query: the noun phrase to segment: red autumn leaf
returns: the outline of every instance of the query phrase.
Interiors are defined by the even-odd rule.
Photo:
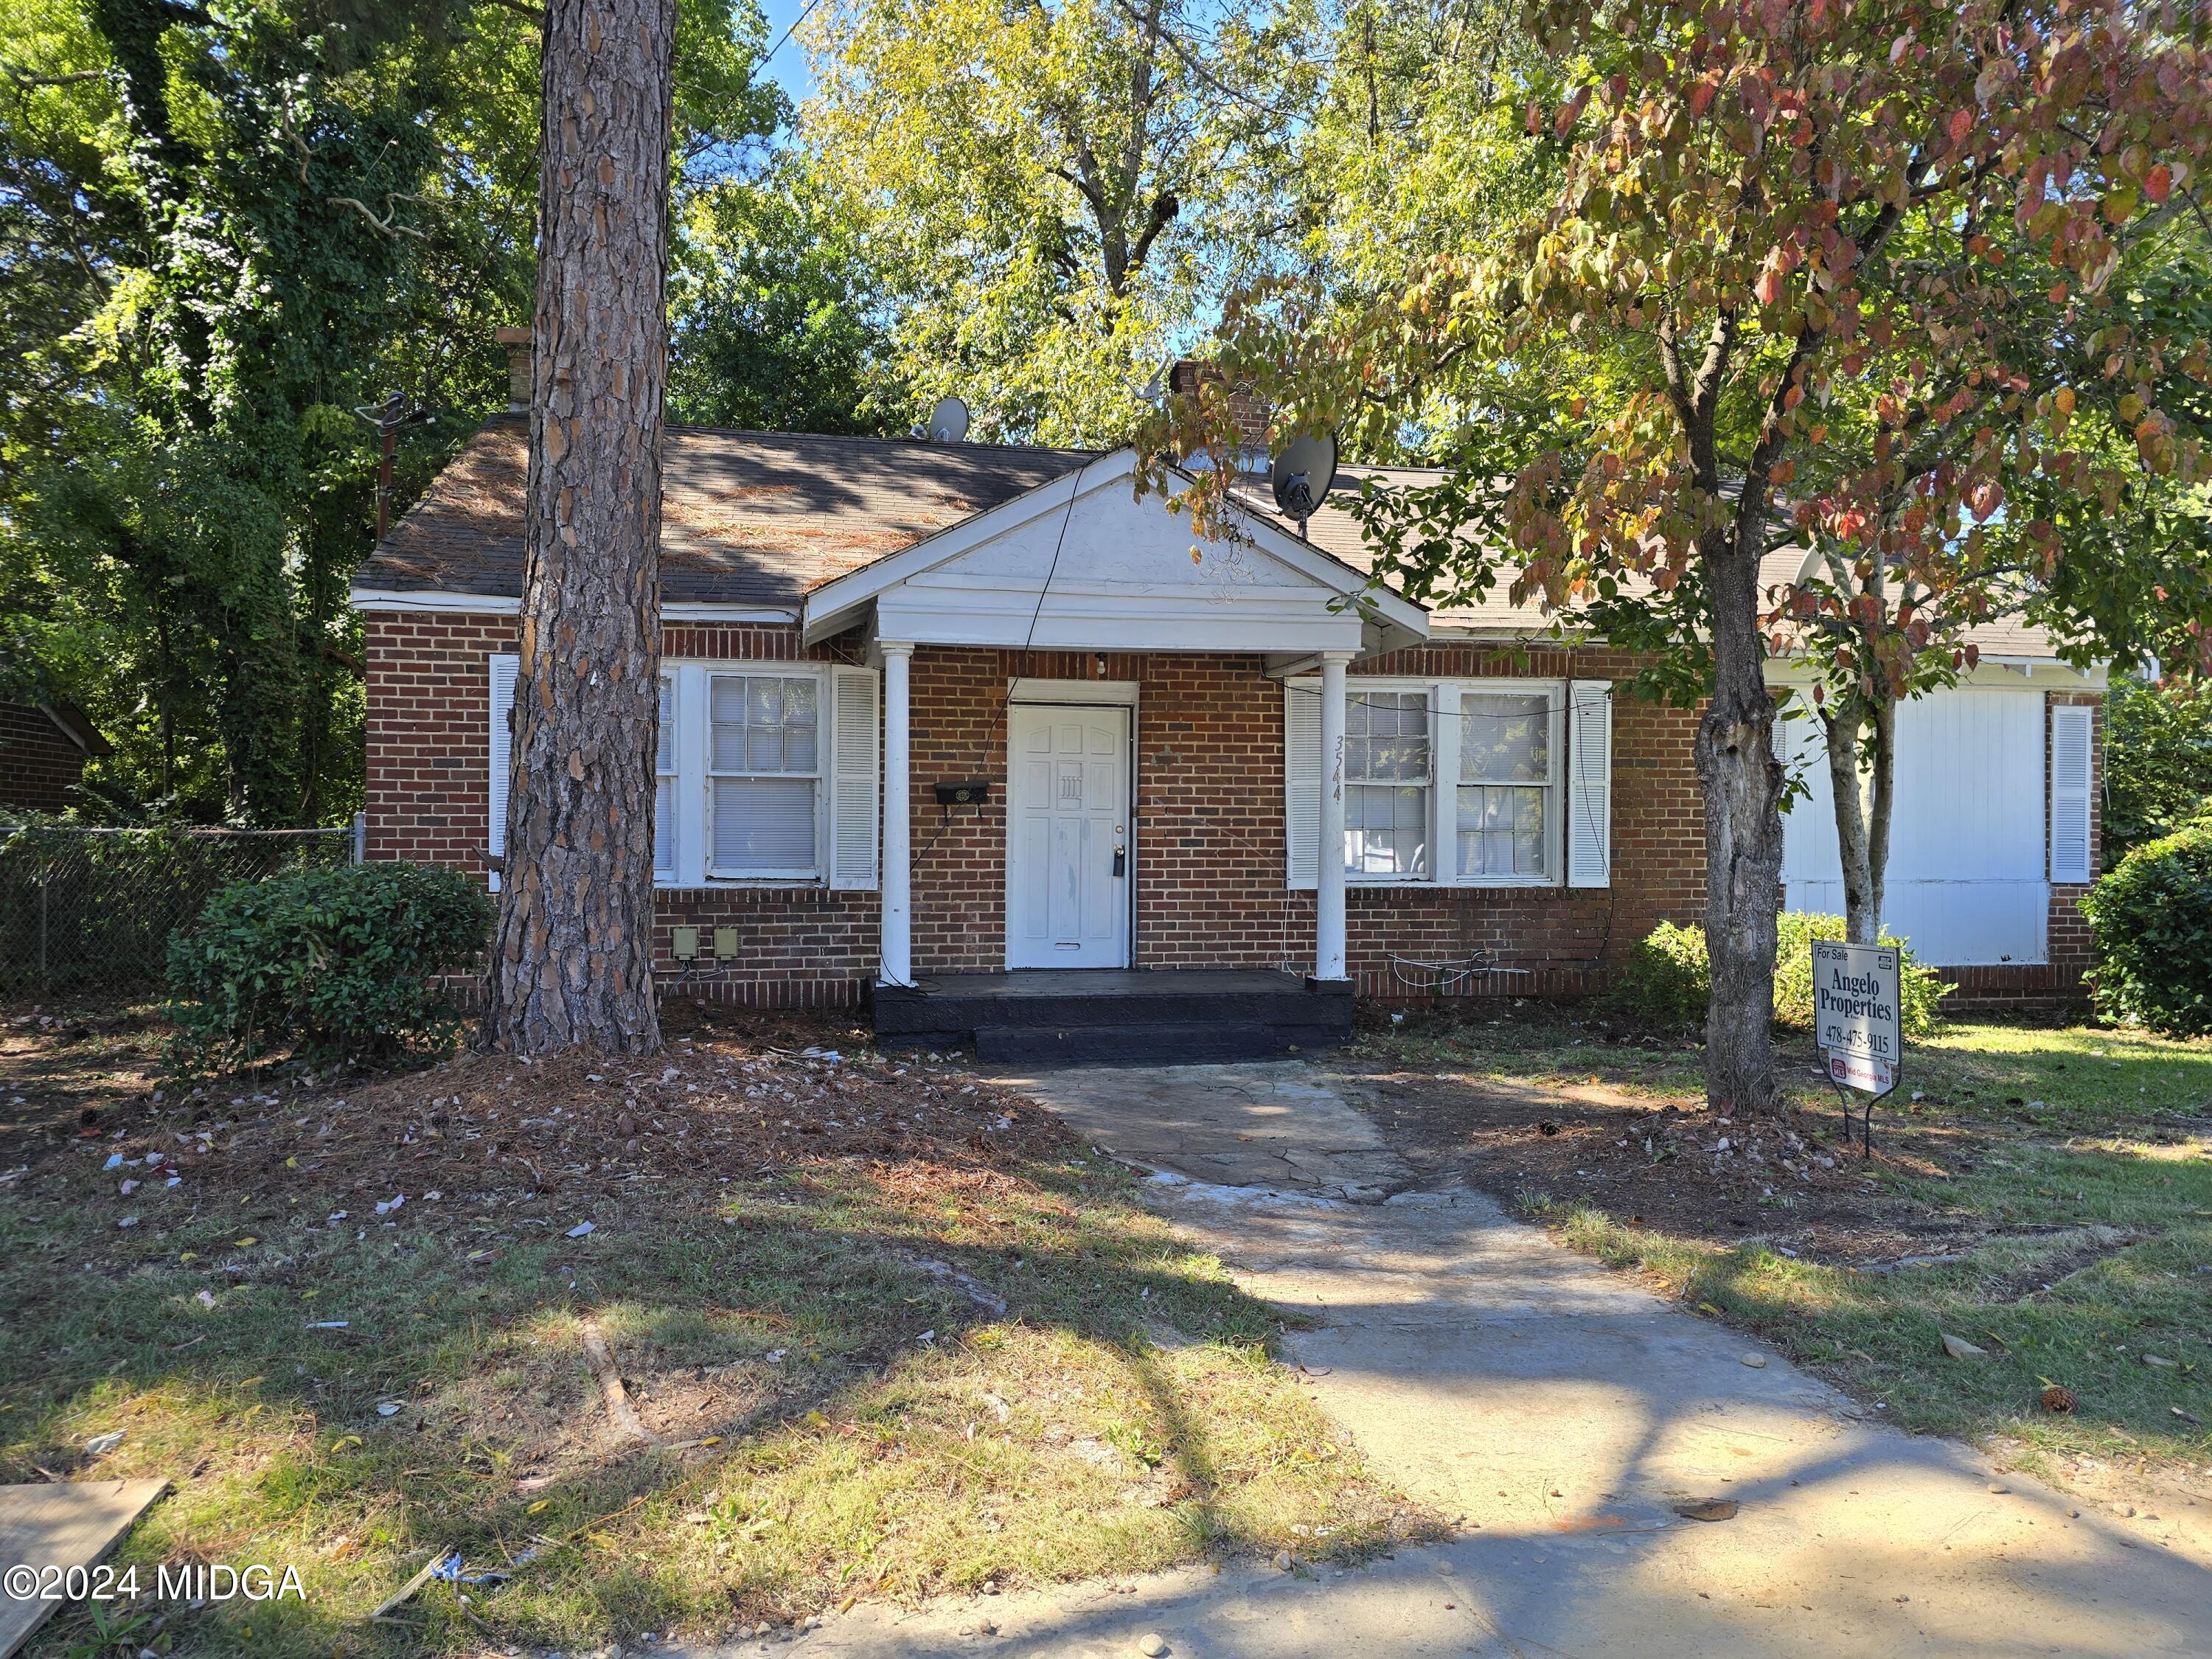
[[[1953,146],[1962,145],[1973,127],[1974,115],[1971,109],[1962,108],[1954,112],[1949,118],[1948,132]]]
[[[1589,88],[1586,86],[1579,88],[1560,106],[1554,120],[1555,137],[1564,139],[1577,120],[1589,97]]]
[[[1709,79],[1699,82],[1691,90],[1688,100],[1688,110],[1693,118],[1703,117],[1712,103],[1718,89],[1715,82]]]
[[[2166,200],[2171,189],[2172,179],[2172,169],[2167,164],[2160,163],[2150,168],[2144,176],[2142,182],[2143,193],[2155,204],[2163,204]]]

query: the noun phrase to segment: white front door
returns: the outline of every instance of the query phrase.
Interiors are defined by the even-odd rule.
[[[1127,966],[1133,848],[1129,812],[1131,714],[1127,708],[1013,704],[1010,710],[1007,878],[1008,968],[1122,968]]]

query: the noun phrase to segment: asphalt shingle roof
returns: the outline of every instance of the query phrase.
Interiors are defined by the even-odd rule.
[[[663,601],[797,609],[811,587],[865,566],[1076,469],[1094,452],[670,427],[664,436]],[[488,421],[356,573],[356,586],[377,591],[434,590],[512,599],[521,596],[525,556],[523,507],[527,464],[527,418],[515,415]],[[1311,545],[1364,574],[1373,563],[1355,519],[1341,503],[1369,471],[1388,484],[1419,485],[1442,476],[1423,468],[1348,469],[1305,528]],[[1520,634],[1550,625],[1538,605],[1512,604],[1501,581],[1480,605],[1437,610],[1431,619],[1438,630]],[[2043,631],[2015,620],[1997,620],[1970,635],[1988,656],[2049,658],[2053,649]],[[1237,492],[1243,505],[1286,527],[1259,483]],[[1800,556],[1789,551],[1769,556],[1761,586],[1790,579]]]
[[[795,608],[809,587],[863,566],[1073,470],[1090,457],[1087,452],[670,427],[663,450],[662,594],[665,602],[733,604]],[[524,574],[527,420],[515,416],[487,422],[355,574],[356,586],[375,590],[434,590],[519,599]]]
[[[1316,546],[1364,573],[1371,569],[1373,558],[1363,542],[1358,521],[1343,503],[1359,489],[1361,478],[1371,476],[1388,487],[1419,486],[1437,483],[1443,474],[1430,469],[1365,467],[1340,472],[1335,489],[1308,523],[1306,534]],[[1550,626],[1550,620],[1535,603],[1516,605],[1507,597],[1509,580],[1500,580],[1479,605],[1438,608],[1431,614],[1436,629],[1497,633],[1526,632]],[[1988,622],[1971,630],[1967,636],[1986,657],[2046,659],[2056,655],[2046,632],[2014,617]],[[1766,556],[1760,572],[1760,591],[1792,580],[1803,559],[1801,550],[1784,550]],[[1263,480],[1239,495],[1249,505],[1263,506],[1274,517]]]

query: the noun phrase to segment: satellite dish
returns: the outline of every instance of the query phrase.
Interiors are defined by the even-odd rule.
[[[1796,585],[1802,587],[1809,583],[1822,569],[1825,561],[1823,551],[1817,544],[1808,550],[1796,574]]]
[[[1270,461],[1269,474],[1274,500],[1281,512],[1304,526],[1327,496],[1337,471],[1338,448],[1334,434],[1299,437]]]
[[[930,441],[938,443],[956,443],[962,441],[969,427],[970,413],[965,403],[957,397],[949,396],[940,400],[934,407],[930,416],[928,429]]]

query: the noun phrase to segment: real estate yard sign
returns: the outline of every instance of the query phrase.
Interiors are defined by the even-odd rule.
[[[1838,941],[1816,940],[1812,945],[1816,1038],[1831,1081],[1839,1088],[1850,1087],[1879,1099],[1895,1089],[1902,1051],[1899,950],[1893,946],[1854,945]]]

